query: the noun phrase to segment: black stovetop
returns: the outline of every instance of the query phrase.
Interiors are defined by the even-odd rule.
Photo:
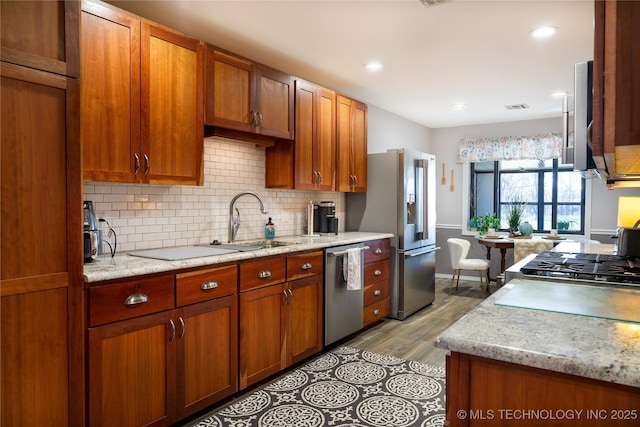
[[[550,277],[589,280],[611,282],[640,284],[640,259],[604,254],[571,254],[559,252],[542,252],[524,266],[520,271],[527,275],[543,276]]]

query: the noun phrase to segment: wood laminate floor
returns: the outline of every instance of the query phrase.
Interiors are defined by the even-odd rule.
[[[446,350],[435,347],[434,343],[438,335],[481,302],[483,301],[481,294],[479,281],[472,281],[460,280],[458,290],[453,289],[449,296],[450,279],[442,278],[436,278],[436,293],[434,303],[402,321],[386,318],[380,323],[356,336],[343,344],[361,349],[423,363],[445,367]]]

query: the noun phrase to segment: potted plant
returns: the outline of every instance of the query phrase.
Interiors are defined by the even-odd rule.
[[[486,214],[483,216],[476,216],[471,219],[477,225],[477,229],[480,235],[486,234],[489,228],[498,229],[500,228],[500,220],[495,213],[490,214]]]
[[[510,204],[508,213],[507,218],[509,229],[509,236],[512,237],[519,234],[518,230],[526,204],[523,202],[515,201]]]

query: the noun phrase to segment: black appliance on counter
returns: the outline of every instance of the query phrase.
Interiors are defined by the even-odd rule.
[[[541,279],[565,279],[585,281],[599,283],[627,285],[640,285],[640,258],[606,254],[580,253],[567,253],[547,251],[537,255],[520,269],[521,273],[528,276],[535,276]]]
[[[338,234],[338,219],[335,214],[336,213],[335,202],[331,201],[321,201],[318,205],[314,205],[314,216],[313,221],[314,227],[314,233],[318,233],[322,236],[330,236]]]
[[[101,232],[98,228],[98,222],[95,213],[92,201],[83,201],[83,225],[84,247],[84,262],[92,262],[100,253]]]

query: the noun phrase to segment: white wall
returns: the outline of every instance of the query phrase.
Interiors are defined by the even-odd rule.
[[[368,153],[375,153],[385,152],[390,148],[408,148],[424,152],[431,152],[431,131],[430,129],[392,113],[369,104],[368,109]]]

